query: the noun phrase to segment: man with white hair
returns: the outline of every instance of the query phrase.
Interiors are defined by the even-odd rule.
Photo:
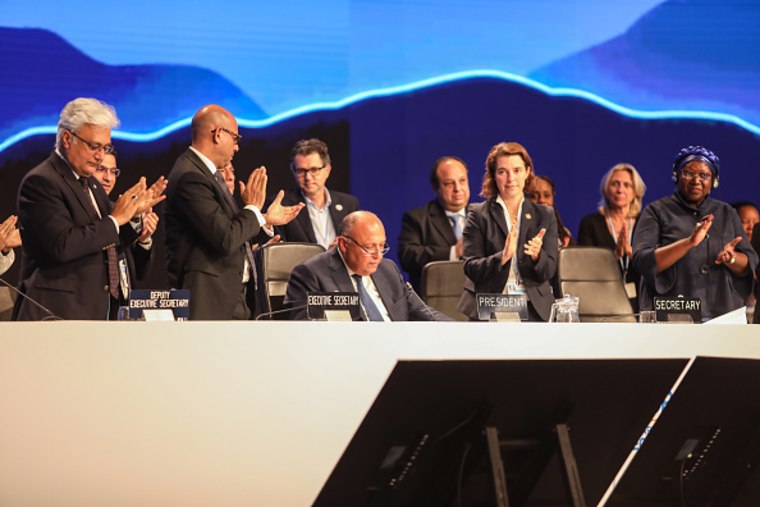
[[[19,189],[18,206],[24,257],[22,265],[20,290],[47,310],[43,309],[26,298],[18,298],[14,310],[14,320],[39,320],[51,317],[50,313],[63,319],[102,320],[115,316],[122,295],[121,271],[125,270],[124,251],[136,241],[141,232],[128,223],[162,200],[167,181],[162,177],[148,189],[144,176],[114,203],[110,203],[102,186],[93,176],[106,154],[112,153],[111,129],[118,126],[119,121],[112,107],[95,99],[79,98],[67,103],[60,115],[54,151],[46,160],[26,174]]]

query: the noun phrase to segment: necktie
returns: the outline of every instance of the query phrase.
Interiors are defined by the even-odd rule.
[[[458,240],[462,238],[463,229],[461,223],[461,215],[450,215],[449,218],[452,224],[453,231],[456,238]]]
[[[368,320],[373,321],[383,321],[382,315],[370,296],[363,284],[361,275],[355,274],[351,276],[357,283],[361,303],[365,310]]]
[[[118,299],[119,295],[119,273],[117,253],[115,245],[112,244],[105,248],[107,256],[109,288],[109,292],[114,299]],[[94,212],[96,217],[101,216],[97,211],[89,190],[89,178],[85,177],[80,177],[79,182],[82,187],[87,202],[90,203],[90,211]]]
[[[222,188],[222,192],[229,204],[236,213],[239,209],[237,204],[227,186],[223,176],[218,169],[214,174],[214,178],[218,184]],[[250,241],[246,241],[244,246],[245,248],[246,257],[249,263],[251,279],[254,281],[255,286],[257,282],[256,277],[256,266]]]

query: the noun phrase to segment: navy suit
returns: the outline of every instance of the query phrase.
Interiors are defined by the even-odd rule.
[[[308,209],[304,208],[296,218],[286,225],[275,227],[275,232],[281,235],[282,241],[297,242],[317,243]],[[337,191],[329,190],[332,203],[329,209],[331,219],[337,235],[339,230],[339,226],[344,217],[353,212],[359,210],[359,201],[355,196]],[[282,201],[282,206],[291,206],[306,202],[299,188],[287,190]]]
[[[102,216],[97,218],[88,194],[84,192],[72,169],[57,153],[53,152],[48,159],[30,171],[23,179],[19,190],[18,205],[24,255],[19,289],[63,319],[106,320],[116,303],[109,294],[106,248],[110,245],[116,245],[120,259],[124,259],[124,251],[134,243],[138,235],[132,227],[126,224],[117,231],[113,220],[107,216],[112,211],[112,205],[99,182],[94,178],[90,178],[90,188]],[[18,298],[14,310],[14,318],[18,320],[39,320],[48,316],[45,312],[23,298]]]
[[[337,247],[310,258],[293,269],[288,285],[284,303],[294,308],[305,306],[308,292],[356,292],[356,289],[341,258]],[[383,259],[375,272],[371,277],[392,321],[415,321],[450,320],[450,318],[424,304],[405,284],[399,269],[391,260]],[[305,320],[307,312],[305,307],[292,311],[291,320]]]
[[[516,259],[518,263],[518,271],[526,288],[529,300],[536,312],[544,321],[548,320],[554,299],[551,282],[557,268],[558,246],[556,217],[553,209],[543,205],[535,204],[526,199],[523,203],[521,221],[516,252],[512,259],[502,266],[501,259],[508,231],[503,209],[494,197],[484,202],[471,205],[463,235],[464,270],[467,277],[464,290],[457,308],[472,319],[477,319],[477,309],[475,299],[476,293],[501,293],[505,287],[512,264]],[[524,245],[539,233],[541,228],[547,229],[543,238],[541,254],[535,263],[524,252]]]

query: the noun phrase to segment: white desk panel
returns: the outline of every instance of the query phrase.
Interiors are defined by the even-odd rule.
[[[0,505],[45,507],[134,506],[257,506],[302,507],[311,505],[398,359],[539,359],[688,358],[696,355],[760,359],[760,326],[723,326],[632,324],[390,323],[206,322],[107,323],[85,322],[15,323],[0,323]]]

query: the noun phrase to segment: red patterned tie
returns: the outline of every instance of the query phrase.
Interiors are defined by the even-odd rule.
[[[117,253],[115,245],[110,245],[104,249],[107,253],[109,284],[109,291],[115,300],[119,298],[119,271]],[[91,211],[96,212],[96,217],[98,214],[91,196],[89,188],[89,178],[84,177],[80,177],[79,182],[81,185],[86,196],[86,200],[91,204]]]

